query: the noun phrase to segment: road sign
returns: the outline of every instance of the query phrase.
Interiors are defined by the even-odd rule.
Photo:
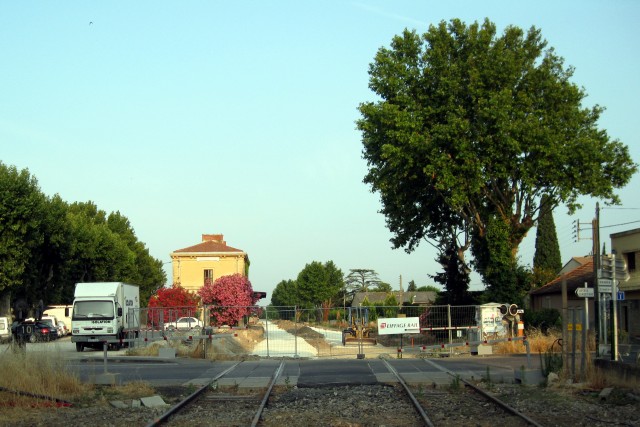
[[[623,291],[618,291],[617,294],[617,299],[618,301],[622,301],[625,300],[625,292]]]
[[[610,279],[598,279],[598,289],[599,293],[612,293],[613,291],[613,281]]]
[[[627,265],[625,259],[621,256],[613,254],[609,255],[601,255],[600,268],[598,272],[598,277],[605,279],[612,279],[614,275],[618,279],[622,281],[628,281],[630,277]]]
[[[598,283],[599,287],[604,286],[611,286],[613,285],[613,281],[610,279],[604,279],[600,278],[599,280],[598,278]]]
[[[575,291],[576,296],[584,298],[593,298],[594,296],[594,288],[577,288]]]

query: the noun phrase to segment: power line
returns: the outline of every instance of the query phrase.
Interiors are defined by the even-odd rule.
[[[640,223],[640,220],[636,221],[635,221],[623,223],[611,225],[605,226],[601,226],[600,229],[607,228],[617,227],[620,226],[637,223]],[[627,208],[630,209],[632,208]]]

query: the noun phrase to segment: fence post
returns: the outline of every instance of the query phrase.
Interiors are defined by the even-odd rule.
[[[449,352],[451,353],[453,352],[452,341],[452,329],[451,312],[451,305],[447,303],[448,328],[449,344]]]
[[[298,319],[297,312],[297,306],[294,306],[294,358],[298,358],[297,339],[298,339],[297,334],[297,317]]]
[[[269,341],[268,318],[268,307],[265,307],[265,327],[266,341],[267,353],[267,357],[270,357]]]
[[[587,365],[587,337],[589,333],[589,314],[587,306],[587,298],[585,298],[585,310],[582,311],[582,353],[580,359],[580,379],[583,380],[585,379],[585,368]]]
[[[577,308],[570,308],[572,315],[572,323],[573,325],[572,332],[571,355],[571,374],[573,379],[575,379],[576,369],[576,344],[577,326],[576,322],[577,318],[576,313]]]

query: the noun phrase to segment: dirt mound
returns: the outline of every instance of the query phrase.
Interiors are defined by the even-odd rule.
[[[330,344],[325,340],[324,335],[303,324],[300,324],[285,320],[273,321],[280,328],[293,335],[304,339],[308,343],[318,350],[320,354],[329,352]]]

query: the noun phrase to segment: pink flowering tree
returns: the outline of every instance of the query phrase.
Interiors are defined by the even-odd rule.
[[[246,277],[240,274],[234,274],[220,277],[212,283],[206,283],[198,292],[203,304],[210,305],[210,314],[212,323],[218,325],[236,325],[243,316],[250,314],[252,306],[256,303],[251,283]]]

